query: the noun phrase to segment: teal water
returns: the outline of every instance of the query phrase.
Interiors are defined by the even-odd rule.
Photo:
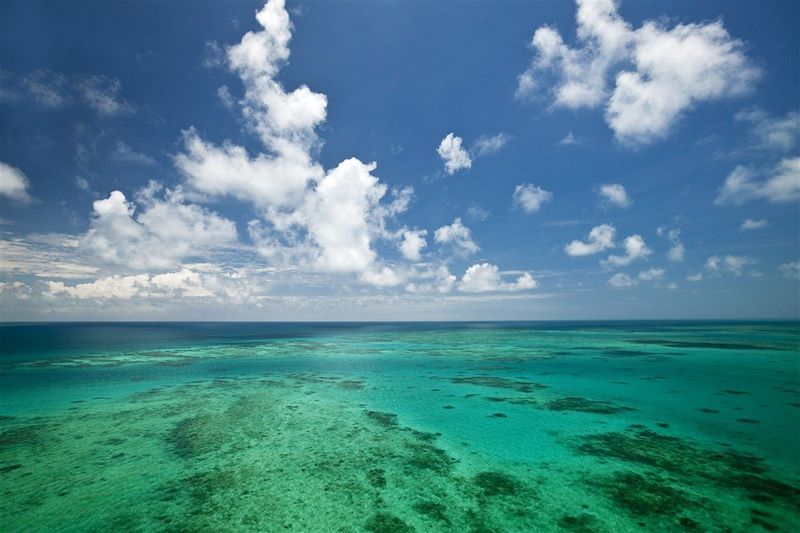
[[[800,523],[800,327],[797,323],[598,322],[592,323],[246,324],[214,323],[0,325],[0,531],[797,531]]]

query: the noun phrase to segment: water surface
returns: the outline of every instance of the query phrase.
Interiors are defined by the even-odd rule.
[[[0,325],[0,523],[4,531],[96,530],[183,531],[621,531],[790,531],[798,529],[800,498],[800,329],[796,323],[585,322],[579,323],[266,324],[248,323],[58,324]]]

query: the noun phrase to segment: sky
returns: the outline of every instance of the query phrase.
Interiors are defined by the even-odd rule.
[[[799,319],[800,310],[800,3],[795,1],[389,2],[254,2],[3,2],[0,6],[0,320],[424,320]]]

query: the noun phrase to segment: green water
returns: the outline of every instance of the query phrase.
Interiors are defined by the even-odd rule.
[[[4,325],[0,333],[0,531],[797,531],[800,525],[800,329],[797,323],[635,323],[335,324],[138,324]]]

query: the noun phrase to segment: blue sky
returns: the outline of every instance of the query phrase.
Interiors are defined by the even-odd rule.
[[[266,3],[3,3],[0,8],[0,313],[2,320],[159,319],[258,320],[730,318],[797,318],[800,313],[800,177],[798,99],[800,72],[800,5],[796,2],[288,2]]]

